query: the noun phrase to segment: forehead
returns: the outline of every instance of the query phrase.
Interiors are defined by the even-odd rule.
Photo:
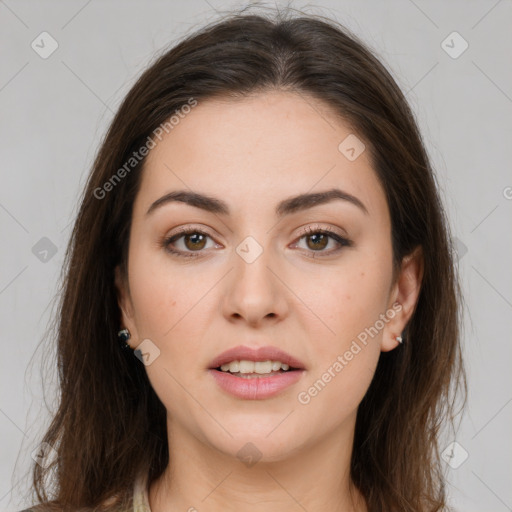
[[[369,155],[360,137],[324,103],[313,97],[296,93],[278,91],[257,94],[241,99],[211,99],[199,102],[162,138],[150,152],[145,163],[138,202],[144,208],[163,194],[176,189],[188,189],[223,198],[227,203],[258,210],[265,201],[276,204],[286,196],[338,187],[359,198],[373,215],[383,214],[387,207],[384,193],[370,162]],[[347,153],[353,147],[355,151]]]

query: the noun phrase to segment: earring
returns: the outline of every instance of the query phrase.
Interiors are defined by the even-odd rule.
[[[125,329],[120,330],[118,333],[118,338],[120,346],[123,350],[131,349],[130,345],[127,343],[131,336],[129,330],[125,328]]]
[[[398,336],[394,339],[396,339],[396,342],[397,340],[399,344],[402,344],[403,342],[403,340],[401,336]]]

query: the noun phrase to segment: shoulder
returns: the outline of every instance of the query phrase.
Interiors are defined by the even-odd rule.
[[[73,509],[71,512],[135,512],[151,512],[149,505],[147,483],[147,474],[138,474],[131,488],[125,493],[115,494],[102,501],[96,506],[92,508],[89,507]],[[65,507],[60,506],[54,502],[40,503],[16,512],[70,512],[69,506]]]

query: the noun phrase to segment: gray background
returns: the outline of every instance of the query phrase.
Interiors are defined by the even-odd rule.
[[[43,336],[52,311],[52,302],[79,194],[103,134],[121,100],[154,53],[227,10],[245,5],[221,0],[155,1],[24,1],[0,0],[0,146],[1,150],[0,227],[0,331],[2,351],[0,381],[0,511],[23,508],[22,494],[27,490],[30,455],[36,448],[48,417],[45,412],[40,366],[44,354],[53,365],[53,354],[36,348]],[[451,503],[457,511],[512,511],[512,394],[511,377],[512,278],[511,274],[512,146],[512,72],[510,56],[512,46],[511,1],[370,1],[326,0],[309,6],[299,1],[291,6],[336,19],[362,37],[380,56],[407,95],[418,120],[437,175],[457,243],[461,277],[466,299],[464,345],[470,383],[468,408],[456,439],[460,446],[451,454],[449,471]],[[45,60],[30,46],[45,30],[58,42],[58,49]],[[55,406],[54,381],[46,384],[48,406]],[[467,51],[453,58],[463,47],[463,40],[448,35],[455,31],[468,43]],[[76,343],[88,341],[86,332]],[[462,464],[464,452],[470,455]]]

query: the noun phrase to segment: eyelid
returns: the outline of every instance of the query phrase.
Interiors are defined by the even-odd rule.
[[[192,232],[196,232],[204,234],[209,236],[213,239],[213,235],[209,232],[207,228],[197,225],[191,224],[189,225],[181,226],[174,232],[166,236],[166,238],[173,238],[179,235],[188,234]]]
[[[334,229],[330,226],[322,227],[319,223],[313,224],[315,225],[309,224],[301,229],[299,236],[303,236],[309,234],[315,233],[319,231],[324,232],[335,235],[341,238],[345,238],[348,236],[344,230],[340,233]]]

